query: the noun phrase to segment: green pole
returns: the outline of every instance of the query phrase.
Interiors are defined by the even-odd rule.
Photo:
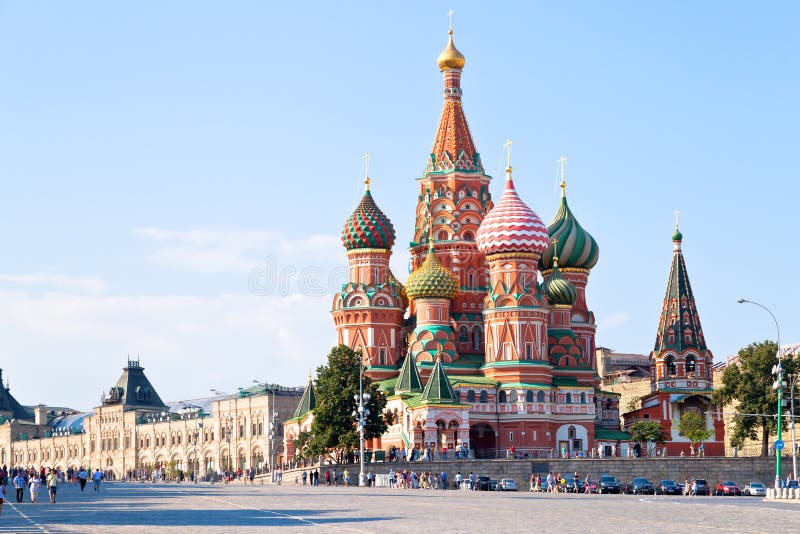
[[[778,380],[778,386],[777,390],[778,394],[777,423],[777,440],[781,442],[782,431],[781,427],[782,419],[782,387],[780,382],[782,378],[779,373]],[[775,486],[776,490],[780,488],[781,472],[781,458],[782,450],[776,447],[776,471]]]

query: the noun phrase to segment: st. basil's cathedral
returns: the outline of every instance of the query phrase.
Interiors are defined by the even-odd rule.
[[[533,456],[552,453],[574,456],[607,455],[628,444],[628,434],[620,431],[619,394],[601,391],[595,356],[595,318],[585,297],[591,271],[599,259],[598,243],[580,224],[568,205],[562,163],[561,202],[549,226],[522,200],[515,189],[509,160],[502,197],[494,205],[489,188],[491,177],[486,174],[463,109],[461,79],[466,58],[455,48],[451,29],[448,44],[437,60],[444,79],[444,106],[417,195],[409,277],[403,286],[390,270],[389,262],[395,242],[395,227],[373,199],[368,174],[364,195],[341,232],[349,267],[349,280],[334,297],[332,311],[338,342],[362,353],[365,374],[377,381],[387,397],[388,432],[368,445],[372,450],[466,448],[476,457],[498,457],[512,449]],[[311,380],[293,418],[285,423],[287,460],[294,456],[293,436],[310,429],[315,399]]]

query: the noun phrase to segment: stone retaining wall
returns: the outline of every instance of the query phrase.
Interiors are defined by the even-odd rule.
[[[647,458],[635,459],[621,458],[617,459],[483,460],[461,460],[457,461],[365,463],[365,471],[376,473],[386,473],[390,470],[413,470],[417,472],[446,472],[450,481],[459,470],[465,476],[471,472],[497,480],[510,477],[516,481],[522,490],[526,488],[531,472],[540,472],[544,478],[549,471],[565,473],[577,471],[582,480],[589,473],[594,480],[603,472],[615,476],[622,482],[630,481],[635,477],[644,477],[657,484],[661,479],[672,479],[682,483],[686,477],[705,479],[713,486],[719,480],[732,480],[743,486],[752,481],[759,481],[769,485],[775,478],[775,458],[748,457],[744,458]],[[359,464],[323,466],[322,471],[336,467],[340,480],[346,467],[355,484],[359,470]],[[303,468],[284,471],[283,483],[291,484],[300,479]]]

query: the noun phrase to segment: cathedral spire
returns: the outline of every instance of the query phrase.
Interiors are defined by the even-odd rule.
[[[661,351],[670,350],[680,353],[688,349],[694,349],[703,353],[707,349],[701,326],[698,312],[681,248],[683,236],[676,226],[672,236],[673,244],[673,256],[664,299],[654,351]]]
[[[453,41],[452,12],[450,12],[451,22],[447,46],[438,57],[438,65],[443,74],[445,101],[427,167],[425,173],[461,171],[483,172],[480,156],[475,147],[461,102],[462,91],[460,84],[461,73],[465,64],[465,56],[455,48]]]

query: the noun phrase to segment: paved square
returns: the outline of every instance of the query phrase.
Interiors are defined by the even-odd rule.
[[[83,494],[74,486],[61,486],[57,505],[49,505],[45,491],[40,493],[40,504],[30,504],[26,491],[26,502],[21,505],[7,501],[0,519],[0,532],[85,532],[100,529],[106,532],[206,532],[372,532],[386,533],[429,532],[525,532],[554,529],[559,532],[607,532],[612,531],[673,532],[677,529],[718,532],[795,532],[800,524],[800,505],[789,503],[768,503],[756,498],[740,497],[642,497],[611,495],[598,496],[516,493],[316,487],[303,486],[110,483],[97,493],[88,488]]]

